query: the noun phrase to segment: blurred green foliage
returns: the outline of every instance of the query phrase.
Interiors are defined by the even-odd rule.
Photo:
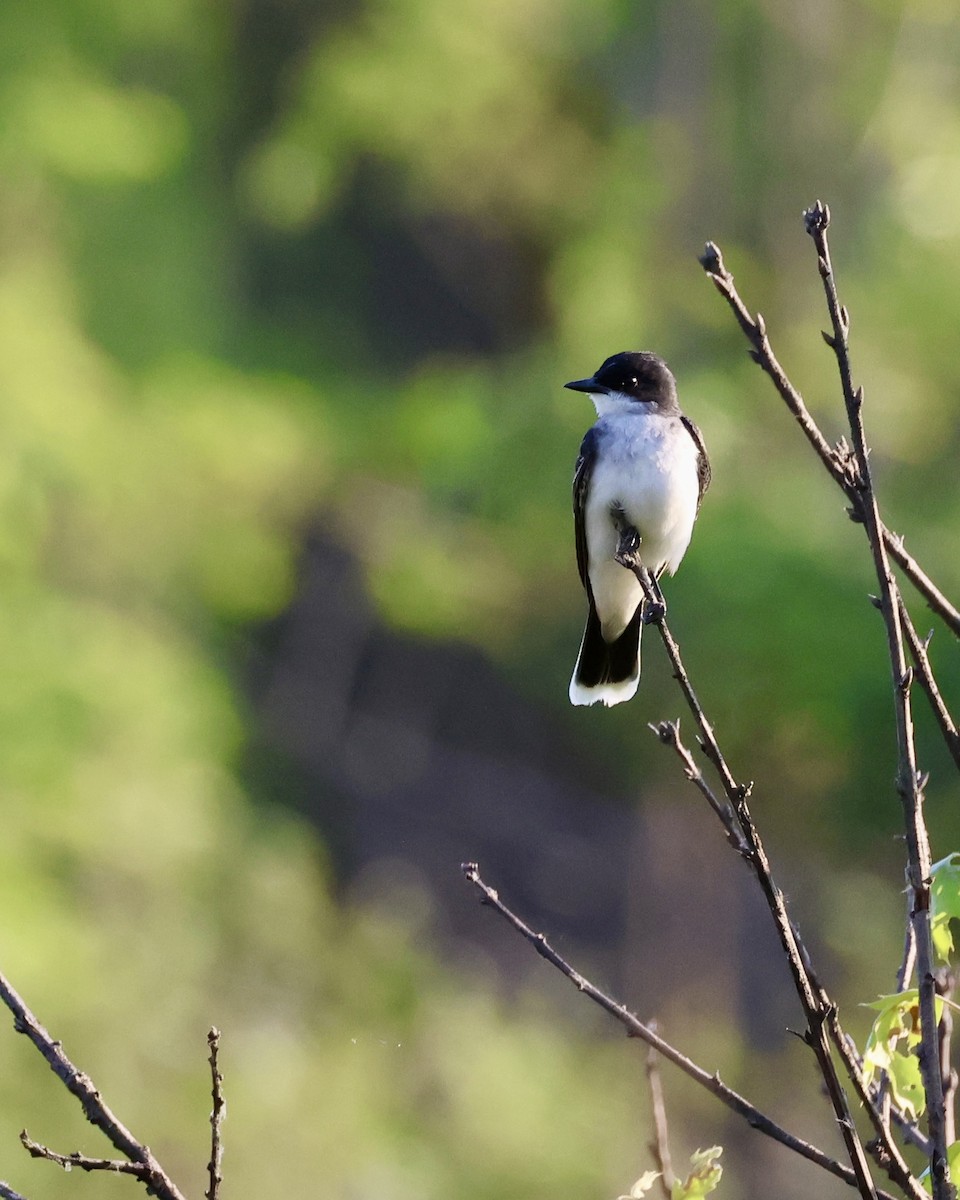
[[[748,303],[763,310],[778,354],[831,435],[843,426],[815,273],[798,214],[819,193],[835,211],[834,251],[888,519],[947,591],[960,592],[956,334],[960,253],[960,15],[943,0],[843,0],[824,6],[605,0],[366,0],[338,5],[188,0],[8,0],[0,9],[0,609],[0,801],[0,962],[132,1126],[197,1195],[205,1161],[205,1028],[222,1026],[229,1105],[226,1166],[231,1196],[527,1197],[607,1195],[640,1168],[636,1067],[621,1046],[599,1044],[524,1000],[508,1015],[480,979],[453,979],[436,964],[413,897],[404,923],[362,903],[335,902],[316,835],[288,817],[254,810],[236,775],[249,717],[234,678],[245,629],[280,612],[293,593],[300,536],[317,511],[360,558],[383,616],[401,629],[476,642],[535,703],[552,708],[585,751],[619,762],[628,787],[670,769],[637,732],[678,705],[650,652],[649,684],[629,711],[569,713],[564,697],[583,615],[570,538],[569,472],[590,411],[559,386],[623,347],[655,347],[675,366],[685,406],[706,432],[716,475],[687,562],[668,590],[672,621],[732,763],[758,780],[758,818],[832,868],[818,915],[859,999],[888,988],[893,966],[855,949],[886,944],[878,916],[896,909],[896,882],[880,894],[866,863],[898,879],[891,713],[865,547],[694,262],[705,238],[718,239]],[[18,1155],[16,1132],[101,1153],[60,1088],[11,1033],[0,1046],[0,1174],[35,1199],[125,1187],[124,1181],[67,1179]],[[960,845],[954,784],[928,722],[922,721],[921,760],[933,769],[929,813],[938,850]],[[687,1031],[732,1077],[747,1069],[736,1037]],[[956,650],[941,633],[932,646],[948,695],[960,691]]]

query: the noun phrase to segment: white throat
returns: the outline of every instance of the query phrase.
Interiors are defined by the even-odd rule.
[[[638,400],[622,392],[605,393],[601,392],[590,392],[589,396],[593,403],[599,418],[630,413],[640,414],[650,412],[654,406],[651,402]]]

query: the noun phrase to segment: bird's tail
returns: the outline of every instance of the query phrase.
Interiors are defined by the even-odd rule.
[[[600,702],[608,707],[631,699],[637,690],[640,672],[640,644],[642,604],[638,608],[623,632],[615,641],[608,643],[603,639],[600,621],[591,594],[587,620],[578,658],[569,687],[569,696],[572,704],[585,706]]]

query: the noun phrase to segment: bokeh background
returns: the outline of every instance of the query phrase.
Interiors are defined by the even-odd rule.
[[[565,693],[584,617],[568,509],[572,465],[591,408],[560,386],[624,347],[665,355],[712,452],[715,478],[687,559],[668,589],[672,625],[735,772],[756,781],[755,812],[796,915],[854,1033],[870,1023],[858,1004],[892,988],[902,938],[903,882],[890,696],[865,544],[695,261],[707,238],[718,241],[749,305],[763,310],[778,354],[831,437],[843,431],[834,365],[818,334],[826,316],[801,210],[820,195],[833,209],[833,246],[887,519],[947,592],[959,594],[960,12],[945,0],[646,0],[40,0],[4,0],[0,31],[0,967],[191,1195],[202,1193],[208,1146],[207,1027],[221,1026],[228,1097],[225,1164],[230,1196],[485,1200],[616,1197],[651,1163],[642,1054],[477,903],[458,875],[466,858],[585,969],[784,1124],[840,1152],[798,1025],[789,980],[745,871],[646,724],[682,710],[653,636],[637,701],[613,711],[571,711]],[[31,1047],[8,1027],[0,1037],[0,1175],[32,1199],[130,1194],[126,1180],[62,1174],[19,1150],[19,1128],[63,1151],[107,1152]],[[723,1141],[728,1196],[843,1195],[842,1186],[767,1144],[668,1071],[665,1078],[676,1158]],[[936,858],[960,846],[955,779],[923,710],[919,730]],[[932,650],[948,696],[960,699],[956,646],[940,631]]]

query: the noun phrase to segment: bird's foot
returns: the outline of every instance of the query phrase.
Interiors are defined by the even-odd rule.
[[[642,539],[637,529],[628,523],[624,510],[617,505],[610,510],[612,518],[619,535],[619,539],[615,558],[618,563],[628,569],[635,570],[640,564],[640,550],[642,543]]]
[[[641,618],[643,624],[661,624],[665,618],[667,610],[666,602],[657,577],[645,567],[643,569],[646,580],[644,585],[645,593]]]
[[[666,615],[666,605],[661,593],[656,600],[651,600],[644,598],[642,605],[641,622],[645,625],[657,625],[662,623]]]

